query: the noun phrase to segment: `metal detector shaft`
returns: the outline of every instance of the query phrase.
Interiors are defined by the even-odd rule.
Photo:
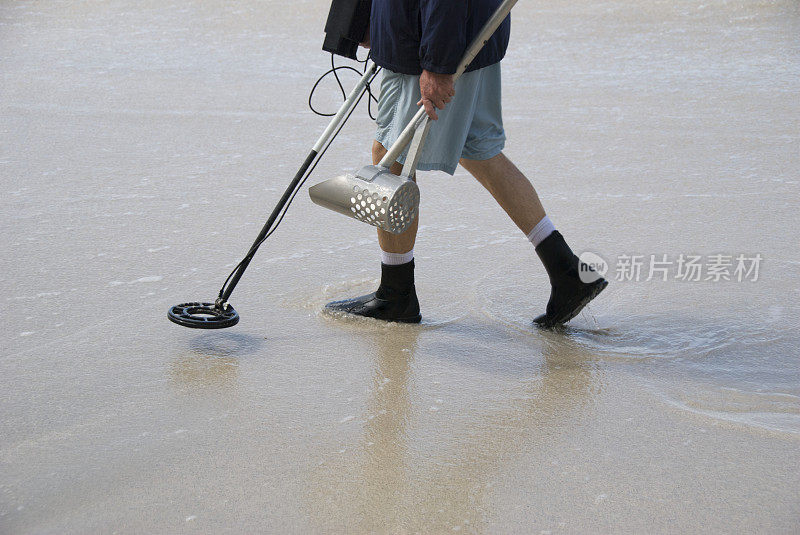
[[[366,71],[358,83],[349,94],[304,161],[302,165],[287,188],[242,262],[238,266],[229,283],[223,288],[217,301],[218,306],[226,303],[249,264],[254,254],[267,235],[286,204],[293,194],[317,156],[327,144],[332,135],[339,127],[351,109],[360,99],[369,81],[374,75],[377,69],[377,65],[373,63]]]
[[[463,74],[467,67],[473,60],[506,17],[518,0],[504,0],[484,26],[479,34],[475,37],[465,53],[453,77],[454,82]],[[395,162],[412,139],[415,131],[425,118],[425,108],[421,107],[380,162],[379,165],[388,168]]]
[[[292,181],[285,191],[283,195],[248,252],[244,259],[239,265],[235,273],[221,295],[218,300],[220,305],[226,303],[241,277],[252,259],[253,255],[267,234],[300,181],[301,181],[307,170],[318,154],[317,150],[311,150],[301,167],[297,172]]]

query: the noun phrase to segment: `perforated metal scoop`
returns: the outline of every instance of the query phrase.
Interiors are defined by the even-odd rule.
[[[419,157],[421,148],[430,126],[427,116],[419,118],[418,124],[411,123],[415,131],[401,176],[395,175],[389,171],[389,167],[396,157],[389,161],[385,158],[377,165],[365,166],[355,174],[342,175],[320,183],[310,188],[309,193],[313,202],[324,207],[395,234],[399,234],[405,231],[417,217],[420,195],[418,186],[412,179]],[[405,144],[399,150],[405,149]]]
[[[366,166],[356,174],[343,175],[316,185],[310,188],[311,199],[317,204],[392,233],[402,233],[416,217],[419,203],[419,189],[413,181],[392,174],[388,169],[378,166]]]

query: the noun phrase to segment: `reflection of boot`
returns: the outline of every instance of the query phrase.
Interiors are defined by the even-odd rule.
[[[419,323],[421,319],[419,304],[415,290],[414,281],[414,260],[405,264],[397,265],[381,264],[382,275],[380,285],[375,293],[347,300],[328,303],[325,307],[327,309],[381,320],[408,323]]]
[[[551,285],[551,293],[545,313],[535,318],[534,322],[545,328],[549,328],[567,322],[578,314],[586,304],[599,294],[609,283],[586,264],[581,264],[578,258],[569,247],[562,236],[558,231],[554,231],[536,247],[536,251],[542,262],[548,274]]]

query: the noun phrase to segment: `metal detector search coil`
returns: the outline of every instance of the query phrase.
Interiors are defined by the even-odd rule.
[[[395,175],[384,167],[371,165],[363,168],[355,175],[342,175],[311,187],[308,191],[313,202],[324,207],[395,234],[400,234],[408,228],[417,216],[420,195],[418,186],[415,182],[407,178]]]
[[[221,304],[206,302],[191,302],[172,306],[168,312],[168,319],[173,322],[180,325],[193,328],[210,329],[226,328],[237,324],[240,318],[237,312],[228,304]]]

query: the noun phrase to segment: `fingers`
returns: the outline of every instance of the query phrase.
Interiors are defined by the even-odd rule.
[[[433,102],[429,99],[424,98],[417,102],[417,105],[423,105],[425,109],[427,114],[431,120],[438,120],[438,116],[436,112],[436,107]]]
[[[436,108],[430,100],[426,99],[423,102],[426,112],[431,120],[438,120],[438,116],[436,112]]]
[[[425,100],[429,101],[438,109],[444,109],[445,105],[452,101],[455,94],[455,90],[451,83],[449,87],[447,86],[432,84],[421,81],[420,86],[421,99],[420,104]]]
[[[450,103],[455,92],[448,94],[433,94],[423,95],[422,100],[429,100],[439,109],[444,109],[446,103]]]
[[[436,98],[422,97],[417,103],[418,106],[422,104],[424,101],[428,101],[432,103],[437,109],[444,109],[445,105],[451,101],[451,99],[447,97],[441,98]]]
[[[422,97],[417,103],[417,106],[424,105],[429,116],[435,121],[438,117],[436,114],[435,109],[444,109],[446,105],[452,100],[450,97],[446,96],[444,97],[434,97],[430,98],[426,97]]]

